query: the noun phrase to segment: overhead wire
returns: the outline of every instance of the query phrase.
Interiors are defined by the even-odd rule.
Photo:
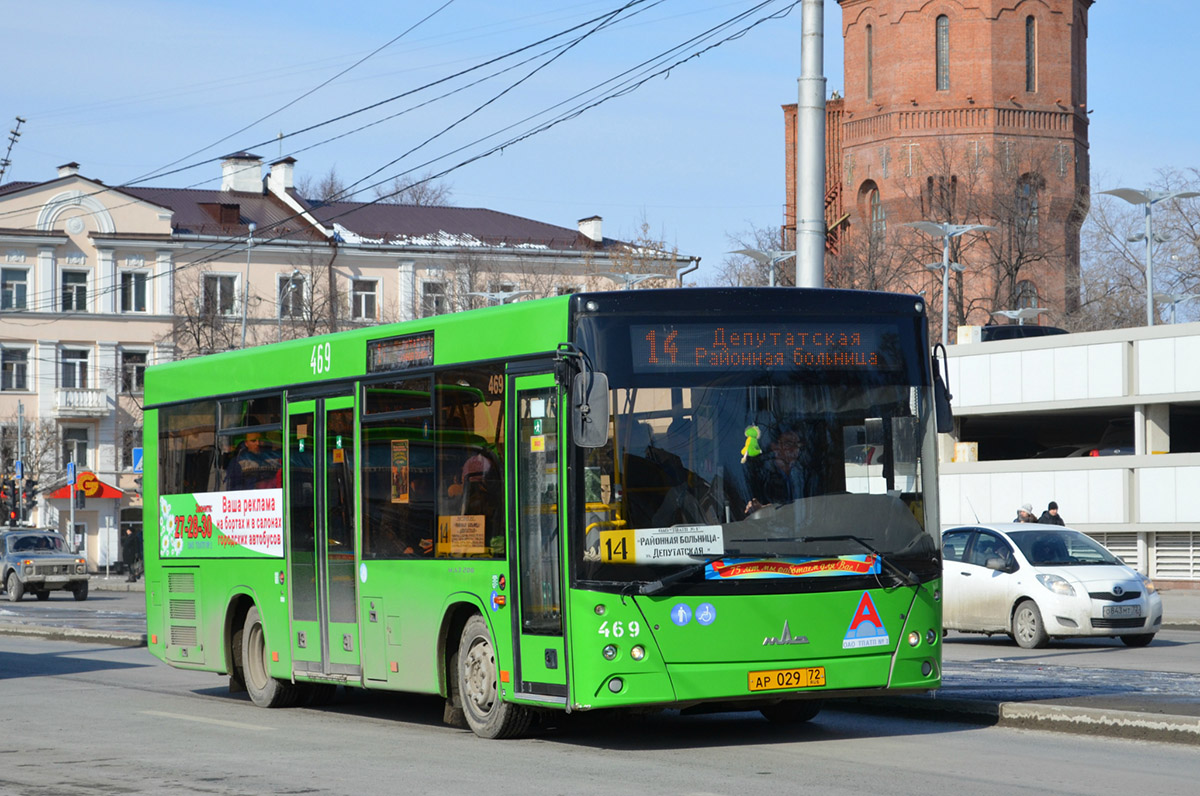
[[[776,13],[763,17],[741,29],[709,45],[684,56],[667,65],[647,73],[639,79],[628,78],[604,95],[594,99],[577,105],[555,118],[542,123],[535,127],[433,174],[406,186],[403,190],[415,185],[440,178],[471,163],[494,154],[506,148],[558,125],[610,100],[630,93],[654,78],[668,73],[679,66],[725,43],[742,37],[752,29],[770,20],[784,17],[799,4],[799,0],[795,0]],[[593,86],[522,120],[430,160],[422,164],[361,188],[357,192],[373,188],[422,168],[496,136],[500,133],[531,120],[578,98],[592,93],[604,86],[650,65],[662,62],[664,58],[688,45],[703,41],[713,36],[715,32],[727,28],[757,11],[773,4],[773,0],[766,0],[705,31],[607,80]],[[221,258],[230,251],[244,249],[245,236],[233,236],[214,242],[192,253],[198,253],[216,248],[216,250],[191,262],[173,265],[172,273],[178,273],[185,269],[200,266]],[[389,194],[384,194],[369,202],[359,203],[336,215],[326,219],[323,225],[328,226],[330,222],[377,202],[385,200],[401,191],[395,191]],[[583,25],[574,26],[566,32],[577,30],[587,24],[607,19],[611,20],[614,14],[646,1],[644,0],[633,0],[617,10],[594,18]],[[267,231],[282,224],[299,218],[302,214],[294,214],[257,231],[261,236]],[[357,185],[403,158],[397,158],[353,184]],[[540,40],[536,43],[513,51],[508,54],[525,51],[531,46],[561,37],[561,33]],[[473,71],[481,66],[495,62],[507,56],[502,56],[466,70],[456,73],[455,77]],[[332,121],[328,120],[292,134],[297,135],[301,132],[315,129]],[[261,246],[274,240],[270,238],[265,238],[255,244]],[[560,55],[564,48],[572,45],[560,45],[548,52],[558,50]],[[425,85],[426,87],[446,82],[446,78]],[[150,274],[147,279],[157,279],[160,274]],[[497,75],[512,70],[515,66],[495,73]],[[114,285],[108,290],[115,291],[120,289],[120,285]],[[335,118],[340,119],[361,111],[361,110]],[[409,95],[417,91],[405,92],[397,97]],[[381,103],[373,103],[370,107],[378,107]],[[518,84],[530,77],[526,76]],[[334,138],[343,137],[347,134],[343,134]],[[528,63],[532,58],[521,63]],[[427,140],[433,140],[436,135]]]

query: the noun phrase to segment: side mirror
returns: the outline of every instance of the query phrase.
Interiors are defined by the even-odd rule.
[[[571,397],[571,426],[574,442],[581,447],[596,448],[604,446],[608,442],[609,420],[609,385],[606,373],[595,371],[579,372],[574,378]]]
[[[951,403],[952,396],[948,388],[948,376],[944,379],[940,368],[937,353],[938,344],[931,358],[932,362],[934,410],[937,433],[951,433],[955,430]],[[943,347],[942,352],[942,361],[945,357],[945,351]]]

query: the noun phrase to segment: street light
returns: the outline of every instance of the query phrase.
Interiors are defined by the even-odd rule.
[[[750,257],[759,263],[769,267],[769,286],[774,287],[776,283],[776,267],[779,263],[796,255],[796,251],[771,250],[763,251],[752,249],[743,249],[729,252],[729,254],[739,254]]]
[[[482,291],[476,291],[468,292],[467,295],[484,298],[496,304],[503,304],[521,297],[534,294],[532,290],[515,290],[513,291],[496,291],[492,292]]]
[[[1147,309],[1147,326],[1154,326],[1154,296],[1152,246],[1156,239],[1152,230],[1152,207],[1159,202],[1175,198],[1189,198],[1200,196],[1200,192],[1190,191],[1176,191],[1162,192],[1150,190],[1143,191],[1129,188],[1119,188],[1100,192],[1100,193],[1115,196],[1135,205],[1144,205],[1145,227],[1144,235],[1136,236],[1137,240],[1145,239],[1145,254],[1147,291],[1146,305]]]
[[[1153,295],[1155,300],[1170,305],[1170,324],[1176,323],[1177,306],[1195,299],[1200,298],[1200,294],[1180,294],[1172,293],[1158,292]]]
[[[251,251],[253,244],[253,234],[256,229],[256,224],[251,221],[248,225],[247,250],[245,277],[243,284],[242,308],[241,331],[241,348],[245,350],[246,344],[246,331],[248,299],[248,287]]]
[[[282,318],[285,305],[290,307],[289,301],[290,296],[296,285],[296,278],[300,273],[298,268],[294,268],[288,279],[287,285],[280,298],[278,307],[277,328],[277,333],[278,341],[282,342]]]
[[[942,270],[942,325],[941,334],[943,347],[948,345],[948,278],[951,270],[961,272],[965,268],[960,264],[950,262],[949,256],[951,239],[974,231],[991,231],[995,229],[991,226],[975,224],[960,225],[925,221],[918,221],[905,224],[935,237],[943,237],[943,256],[941,264],[932,264],[925,267],[931,271]]]
[[[992,312],[992,315],[998,315],[1018,322],[1018,325],[1023,325],[1027,319],[1035,319],[1038,315],[1050,311],[1046,308],[1027,307],[1016,310],[1001,310]]]
[[[607,277],[619,282],[623,282],[622,290],[632,289],[633,286],[647,280],[655,278],[666,278],[666,274],[656,273],[643,274],[639,273],[607,272],[600,272],[596,275]]]

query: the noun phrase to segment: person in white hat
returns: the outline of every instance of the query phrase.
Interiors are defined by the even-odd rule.
[[[1037,523],[1037,518],[1033,511],[1032,504],[1026,503],[1019,508],[1017,516],[1012,522],[1025,523]]]

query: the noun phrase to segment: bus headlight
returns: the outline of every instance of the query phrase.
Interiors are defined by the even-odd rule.
[[[605,659],[610,661],[614,660],[617,655],[618,650],[615,645],[609,644],[604,647],[602,653]]]
[[[637,645],[632,648],[630,652],[631,658],[635,661],[640,661],[644,659],[645,655],[644,647]]]
[[[623,679],[619,677],[614,677],[609,681],[608,686],[611,693],[619,693],[623,688]]]
[[[931,628],[926,633],[926,644],[932,645],[936,643],[937,639],[937,631]]]
[[[919,632],[913,630],[908,635],[908,642],[911,647],[916,647],[920,642],[921,638]]]

